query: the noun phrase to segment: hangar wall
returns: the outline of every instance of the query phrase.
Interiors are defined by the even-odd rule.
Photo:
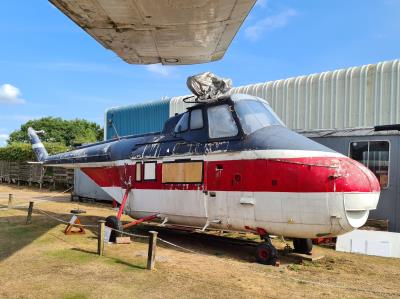
[[[108,108],[105,113],[104,138],[106,140],[114,138],[118,136],[122,136],[152,132],[161,131],[165,121],[169,116],[169,105],[170,99],[161,99],[161,100],[150,102],[118,107]]]
[[[296,129],[327,129],[357,127],[366,127],[384,124],[400,123],[400,59],[361,66],[286,79],[248,85],[233,88],[230,93],[243,93],[258,96],[267,100],[275,111],[289,128]],[[185,96],[178,96],[147,103],[111,108],[106,111],[105,120],[105,140],[116,136],[112,123],[113,123],[120,136],[134,134],[160,131],[166,119],[176,113],[184,112],[189,105],[182,102]]]
[[[361,66],[280,80],[232,88],[231,93],[243,93],[258,96],[267,100],[275,111],[289,128],[296,129],[319,129],[361,127],[387,124],[400,123],[400,59]]]

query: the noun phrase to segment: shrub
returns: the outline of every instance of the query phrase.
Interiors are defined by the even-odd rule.
[[[27,143],[15,142],[10,144],[5,147],[0,147],[0,160],[9,161],[36,161],[31,145]],[[70,149],[62,143],[46,143],[45,141],[44,145],[47,150],[49,154],[54,154],[66,151]]]

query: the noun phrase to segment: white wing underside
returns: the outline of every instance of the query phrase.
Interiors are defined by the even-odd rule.
[[[256,0],[101,0],[48,0],[53,4],[106,48],[112,50],[125,61],[132,64],[151,64],[155,63],[170,64],[190,64],[203,63],[218,60],[222,58],[238,30],[254,4]]]

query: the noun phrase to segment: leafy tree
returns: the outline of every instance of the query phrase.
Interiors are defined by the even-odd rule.
[[[15,142],[5,147],[0,147],[0,160],[7,161],[35,161],[34,153],[33,153],[31,145],[27,143]],[[61,143],[50,143],[44,142],[44,145],[50,155],[59,153],[64,152],[69,150],[69,147]]]
[[[37,120],[31,120],[22,125],[20,129],[11,133],[7,144],[12,144],[16,142],[23,143],[29,143],[29,139],[27,133],[28,128],[31,127],[37,130],[44,130],[45,134],[41,136],[42,141],[46,142],[62,144],[66,146],[71,146],[84,143],[90,143],[102,140],[103,136],[103,129],[97,124],[83,119],[65,120],[59,118],[49,117],[45,117]]]

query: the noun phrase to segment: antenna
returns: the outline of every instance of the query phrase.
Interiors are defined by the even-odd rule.
[[[118,133],[118,132],[114,124],[112,119],[109,119],[108,123],[109,121],[109,123],[113,128],[116,134],[118,140],[119,140],[121,139],[119,134]]]

